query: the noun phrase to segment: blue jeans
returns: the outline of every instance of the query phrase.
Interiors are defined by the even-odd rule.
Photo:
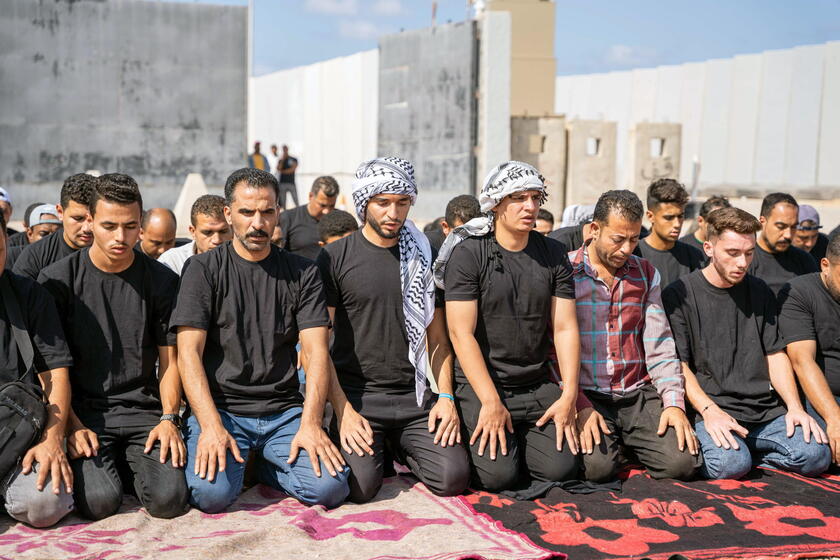
[[[717,447],[706,429],[703,421],[696,423],[695,429],[703,457],[704,463],[701,469],[701,474],[708,479],[737,479],[747,474],[752,468],[754,464],[779,468],[807,476],[817,476],[828,468],[830,461],[830,449],[828,445],[816,443],[812,435],[810,443],[805,442],[801,426],[796,426],[793,437],[787,438],[785,414],[773,420],[762,423],[750,424],[742,424],[749,431],[745,439],[736,434],[732,434],[739,445],[739,450]]]
[[[192,505],[207,513],[216,513],[228,507],[241,492],[247,459],[250,451],[255,450],[261,453],[263,459],[258,462],[258,474],[261,482],[286,493],[308,505],[321,505],[330,508],[340,505],[349,495],[348,471],[339,472],[336,477],[331,476],[322,461],[321,465],[322,477],[315,476],[307,451],[301,450],[294,464],[287,464],[291,443],[300,426],[301,407],[295,407],[278,414],[254,418],[238,416],[219,409],[224,428],[235,438],[244,462],[239,464],[228,450],[225,471],[217,473],[212,483],[194,474],[197,444],[201,429],[195,416],[189,416],[184,432],[188,456],[186,475]]]

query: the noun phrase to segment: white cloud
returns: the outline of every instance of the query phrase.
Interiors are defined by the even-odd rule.
[[[355,15],[358,11],[358,4],[357,0],[305,0],[304,6],[308,11],[330,15]]]
[[[345,38],[361,40],[369,40],[378,38],[383,33],[381,28],[369,21],[361,20],[342,20],[339,25],[339,35]]]
[[[604,56],[604,63],[625,67],[637,67],[655,65],[658,54],[656,50],[648,47],[636,47],[618,44],[609,47]]]
[[[380,15],[385,15],[389,16],[393,15],[397,15],[403,12],[403,7],[400,0],[376,0],[373,7],[373,12]]]

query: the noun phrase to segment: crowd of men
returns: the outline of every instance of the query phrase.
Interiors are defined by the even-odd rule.
[[[465,194],[450,201],[443,216],[424,234],[408,217],[419,192],[411,163],[395,156],[361,163],[351,190],[356,217],[335,207],[340,187],[332,176],[315,179],[306,203],[281,213],[282,179],[262,168],[257,145],[252,166],[232,172],[221,196],[203,195],[191,206],[190,240],[178,240],[173,212],[161,208],[145,210],[137,182],[125,174],[73,175],[62,184],[59,205],[35,204],[26,211],[23,233],[5,229],[12,210],[9,193],[0,189],[0,282],[9,286],[24,312],[15,326],[8,300],[0,308],[0,385],[21,380],[43,390],[48,420],[39,439],[0,480],[4,509],[14,518],[37,527],[51,526],[74,508],[82,516],[98,520],[118,512],[125,492],[133,493],[153,517],[174,518],[192,506],[213,514],[230,507],[246,483],[246,474],[303,502],[331,507],[373,499],[397,460],[438,496],[457,495],[471,485],[492,491],[540,489],[568,480],[611,481],[626,461],[641,463],[653,478],[739,478],[757,464],[815,477],[840,461],[840,235],[823,236],[818,212],[781,192],[765,197],[758,219],[718,195],[701,204],[695,232],[680,238],[690,196],[672,179],[657,180],[648,188],[646,205],[627,189],[604,192],[593,207],[572,208],[556,230],[554,216],[541,208],[547,197],[546,181],[533,166],[511,160],[490,172],[477,198]],[[12,327],[24,329],[35,352],[29,365]]]

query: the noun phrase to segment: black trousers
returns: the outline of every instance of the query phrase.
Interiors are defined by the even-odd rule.
[[[418,407],[414,391],[398,394],[388,394],[373,391],[361,392],[347,388],[345,392],[348,399],[356,411],[366,418],[374,432],[372,448],[375,454],[361,457],[354,453],[348,454],[342,450],[343,455],[351,470],[349,479],[350,491],[349,500],[358,503],[364,503],[374,498],[382,485],[386,442],[398,461],[406,465],[435,495],[448,496],[460,494],[466,489],[469,479],[469,464],[466,451],[462,445],[444,447],[434,444],[434,434],[428,431],[428,415],[438,396],[427,389],[422,407]],[[338,446],[338,433],[335,420],[330,427],[332,436]]]
[[[583,466],[585,479],[597,482],[613,479],[620,466],[622,445],[635,456],[653,478],[691,479],[702,464],[702,456],[691,456],[686,445],[684,452],[679,451],[675,430],[669,427],[665,435],[660,437],[657,432],[661,414],[663,410],[661,399],[653,386],[649,385],[625,395],[610,395],[589,391],[585,392],[595,410],[603,416],[612,434],[603,434],[600,446],[596,447],[591,455],[583,454]]]
[[[286,208],[286,199],[287,201],[286,193],[290,194],[294,202],[295,206],[299,206],[298,199],[298,194],[296,188],[296,184],[289,182],[279,182],[279,194],[278,199],[281,207]]]
[[[511,414],[514,434],[507,433],[507,455],[502,455],[499,449],[495,460],[490,459],[489,447],[485,448],[483,456],[478,455],[479,439],[469,448],[474,481],[488,491],[500,491],[527,484],[530,480],[547,481],[560,481],[575,478],[579,470],[578,457],[572,453],[565,441],[561,452],[556,449],[556,429],[552,421],[540,428],[534,424],[561,395],[561,391],[557,384],[547,381],[531,386],[512,389],[498,388],[502,402]],[[462,438],[466,445],[475,429],[482,404],[470,384],[457,384],[456,397],[462,422]]]
[[[183,469],[172,466],[170,457],[165,465],[160,462],[160,446],[158,441],[148,455],[144,453],[145,443],[149,433],[155,426],[117,428],[98,431],[100,446],[97,457],[81,457],[70,461],[74,477],[74,499],[77,510],[82,516],[96,520],[103,519],[116,513],[121,506],[124,490],[132,490],[151,516],[161,518],[174,518],[187,512],[189,494]]]

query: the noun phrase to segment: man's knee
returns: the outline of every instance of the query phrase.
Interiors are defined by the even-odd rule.
[[[382,487],[383,479],[383,472],[375,468],[371,460],[369,464],[361,465],[352,467],[348,478],[349,490],[349,500],[355,503],[366,503],[372,500],[377,494]]]
[[[480,465],[475,468],[475,474],[477,481],[483,489],[492,492],[499,492],[514,487],[520,478],[521,472],[517,461],[510,460],[506,457],[499,455],[496,460],[482,461]]]
[[[593,482],[603,482],[611,480],[615,478],[619,467],[618,461],[606,454],[596,452],[592,454],[584,454],[582,464],[583,475],[586,480]]]
[[[704,477],[710,479],[738,479],[743,477],[752,469],[753,463],[751,453],[745,444],[741,443],[738,450],[721,448],[716,447],[712,448],[707,448],[703,450],[703,465],[701,471]]]
[[[463,460],[445,460],[440,463],[436,479],[437,480],[425,482],[428,489],[437,496],[453,496],[462,494],[466,489],[469,483],[470,473],[469,462],[464,455]]]
[[[117,513],[122,503],[123,495],[122,488],[116,488],[113,484],[105,483],[92,484],[88,481],[82,482],[76,478],[74,497],[77,511],[84,517],[94,520],[100,520],[111,516]]]
[[[648,465],[647,469],[651,477],[655,479],[665,479],[688,480],[694,478],[698,468],[702,459],[698,456],[693,455],[687,451],[682,452],[677,451],[663,455],[661,463],[652,468]]]
[[[238,489],[233,488],[223,473],[217,473],[216,478],[211,482],[196,476],[189,477],[187,482],[189,493],[189,502],[195,507],[203,512],[212,514],[220,512],[224,510],[234,502],[238,494]]]
[[[186,513],[189,496],[189,491],[183,476],[164,482],[147,489],[147,499],[143,502],[147,511],[152,517],[166,519],[177,517]]]
[[[823,444],[819,444],[815,442],[812,434],[812,441],[806,444],[803,437],[801,444],[793,448],[790,455],[788,469],[798,473],[804,476],[818,476],[827,470],[831,462],[830,446]]]
[[[295,492],[295,497],[303,503],[307,505],[321,505],[328,509],[331,509],[340,505],[347,499],[350,491],[348,482],[349,474],[347,469],[332,476],[322,466],[322,473],[321,477],[313,477],[305,484]]]
[[[67,493],[62,482],[59,494],[53,493],[51,480],[48,478],[43,490],[39,491],[36,486],[37,474],[33,470],[29,475],[17,474],[12,480],[6,493],[5,506],[8,514],[16,520],[38,528],[44,528],[49,527],[57,523],[73,509],[73,496]]]

